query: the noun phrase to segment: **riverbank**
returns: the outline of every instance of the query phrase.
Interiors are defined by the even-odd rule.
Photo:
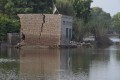
[[[19,47],[16,47],[16,45],[8,45],[7,42],[2,42],[0,46],[6,47],[4,46],[10,47],[23,48],[27,47],[28,48],[33,48],[46,49],[46,48],[49,49],[62,48],[93,48],[97,47],[96,42],[94,41],[85,40],[87,41],[79,42],[72,41],[71,40],[70,45],[60,45],[62,46],[54,45],[48,46],[34,45],[28,45],[24,43],[24,44]],[[117,37],[111,37],[109,38],[112,42],[112,44],[119,45],[120,45],[120,39]],[[107,46],[102,45],[104,46],[99,46],[101,47],[105,47]],[[109,45],[107,45],[108,48]]]

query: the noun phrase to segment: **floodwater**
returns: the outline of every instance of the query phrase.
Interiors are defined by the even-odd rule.
[[[37,49],[31,48],[33,49],[26,48],[22,49],[6,48],[1,48],[0,51],[0,80],[120,80],[120,46],[113,45],[107,48],[87,48],[69,49]]]

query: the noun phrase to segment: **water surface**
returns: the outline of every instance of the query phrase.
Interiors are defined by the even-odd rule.
[[[107,48],[87,48],[69,49],[42,49],[26,48],[22,49],[6,48],[1,48],[0,51],[0,80],[43,80],[120,80],[120,51],[119,49],[120,47],[115,45],[113,45]]]

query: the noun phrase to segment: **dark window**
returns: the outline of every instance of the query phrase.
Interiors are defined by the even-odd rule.
[[[72,36],[72,29],[69,29],[69,40],[71,40]]]
[[[66,38],[70,37],[69,36],[68,34],[69,34],[68,31],[69,33],[69,29],[67,27],[66,29]]]

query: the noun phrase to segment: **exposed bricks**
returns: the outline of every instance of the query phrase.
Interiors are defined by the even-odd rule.
[[[26,44],[31,44],[36,45],[34,44],[45,45],[49,45],[47,46],[54,45],[61,45],[61,43],[64,44],[68,44],[67,40],[68,41],[66,38],[65,39],[61,39],[61,38],[65,38],[61,36],[65,36],[66,35],[61,33],[65,33],[65,28],[64,30],[64,31],[60,31],[62,30],[61,27],[66,28],[67,27],[62,26],[62,15],[46,14],[18,14],[18,15],[20,18],[22,32],[24,33],[26,38],[25,40]],[[66,41],[61,41],[61,40],[65,40]],[[43,19],[44,16],[44,21]]]

